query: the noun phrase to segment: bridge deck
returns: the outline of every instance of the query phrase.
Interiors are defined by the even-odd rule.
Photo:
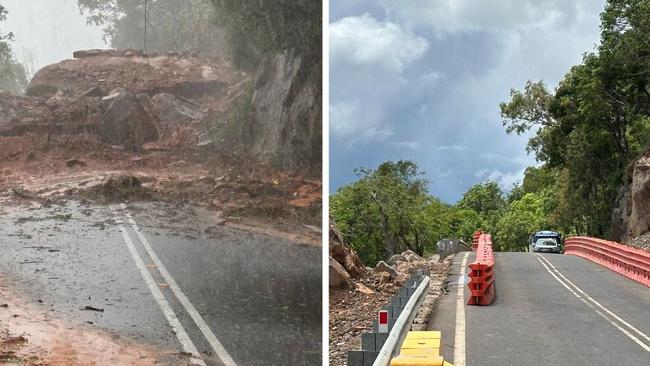
[[[497,253],[495,270],[497,300],[489,307],[465,306],[465,334],[466,364],[486,366],[507,364],[526,365],[558,364],[575,366],[599,364],[635,365],[650,364],[650,289],[593,263],[578,257],[548,254],[540,255],[529,253]],[[446,359],[454,359],[457,308],[456,301],[457,277],[451,276],[448,295],[444,297],[430,324],[430,329],[438,329],[449,335],[443,341],[443,354]],[[459,273],[462,254],[458,254],[451,273]]]

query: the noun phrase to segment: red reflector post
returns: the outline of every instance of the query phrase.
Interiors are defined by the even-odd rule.
[[[380,310],[379,313],[378,329],[378,333],[387,333],[388,331],[388,311],[384,310]]]

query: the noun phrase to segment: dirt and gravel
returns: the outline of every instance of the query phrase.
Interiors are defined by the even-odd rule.
[[[330,366],[342,366],[346,365],[347,350],[361,349],[361,333],[370,331],[372,327],[372,319],[376,317],[377,311],[388,302],[391,296],[396,293],[398,287],[393,284],[382,284],[380,278],[369,274],[354,280],[355,287],[345,290],[330,290],[329,309],[329,332]],[[373,292],[365,293],[356,289],[358,283]]]
[[[650,233],[646,233],[638,237],[631,239],[627,244],[636,248],[642,249],[650,252]]]
[[[380,308],[390,302],[390,297],[394,295],[399,287],[395,282],[386,282],[386,278],[375,272],[369,271],[358,277],[351,279],[352,286],[347,289],[330,289],[329,310],[329,332],[330,366],[346,366],[347,351],[361,349],[361,334],[372,330],[372,322]],[[410,266],[404,273],[409,275],[420,269],[428,269],[437,283],[443,282],[449,265],[448,261],[439,262],[435,259],[420,263],[416,266]],[[430,301],[428,306],[435,307],[435,302]]]
[[[57,136],[53,138],[52,149],[46,152],[39,149],[40,136],[29,135],[18,137],[0,137],[0,161],[4,162],[0,169],[0,203],[9,204],[17,200],[50,201],[73,199],[86,199],[92,202],[108,203],[113,202],[147,200],[196,205],[219,213],[219,222],[256,227],[269,226],[286,233],[303,232],[314,241],[320,241],[321,182],[317,179],[275,170],[260,164],[237,164],[220,157],[207,158],[196,151],[178,150],[132,153],[111,145],[102,144],[92,136]],[[82,162],[69,168],[66,163],[72,159]]]
[[[233,102],[246,88],[248,76],[232,69],[229,65],[201,59],[189,55],[169,54],[144,56],[137,50],[92,50],[75,52],[75,58],[42,68],[31,81],[27,96],[0,95],[0,125],[5,127],[0,136],[0,203],[9,204],[17,200],[48,201],[79,199],[105,203],[142,200],[194,205],[214,211],[220,224],[246,225],[252,228],[305,236],[315,243],[320,242],[322,183],[318,172],[288,172],[253,158],[242,151],[231,153],[237,141],[213,141],[208,129],[211,121],[223,119],[234,106]]]
[[[50,310],[41,303],[34,305],[26,302],[5,285],[2,276],[0,276],[0,324],[11,324],[11,328],[0,327],[0,365],[24,365],[33,366],[56,365],[167,365],[189,364],[190,356],[179,352],[174,353],[156,348],[150,345],[145,345],[116,333],[105,332],[91,327],[75,326],[52,317],[48,314]],[[88,311],[101,311],[89,306]]]
[[[250,77],[228,66],[188,55],[169,54],[144,56],[136,51],[91,51],[76,52],[76,58],[43,68],[33,77],[26,97],[0,93],[0,215],[24,208],[33,213],[24,220],[38,220],[39,213],[51,207],[71,203],[81,205],[84,215],[93,216],[93,206],[124,202],[133,213],[154,204],[158,209],[139,216],[143,228],[172,228],[176,234],[191,238],[220,236],[225,226],[289,240],[293,243],[321,246],[322,184],[318,170],[295,172],[284,170],[269,162],[253,158],[245,151],[243,141],[218,140],[209,127],[229,116],[234,102],[249,85]],[[0,277],[0,364],[43,365],[50,364],[119,365],[188,364],[188,355],[165,352],[92,326],[71,325],[60,318],[56,319],[40,304],[25,300],[2,285]],[[197,227],[197,217],[209,220]],[[100,223],[101,228],[113,226],[114,222]],[[33,233],[20,231],[28,241]],[[63,223],[70,218],[53,218]]]

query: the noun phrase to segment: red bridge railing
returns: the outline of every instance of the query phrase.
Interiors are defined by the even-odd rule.
[[[564,254],[579,256],[599,264],[635,281],[650,287],[650,253],[643,250],[629,247],[615,242],[589,237],[570,237],[565,240],[565,247]]]
[[[469,275],[470,279],[468,286],[470,290],[470,297],[467,305],[489,305],[494,299],[496,295],[494,281],[494,256],[491,239],[491,235],[487,234],[480,234],[476,250],[476,257],[475,261],[469,264],[470,271]]]

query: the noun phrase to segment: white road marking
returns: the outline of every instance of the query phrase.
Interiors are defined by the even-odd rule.
[[[461,262],[461,269],[459,275],[456,302],[456,314],[455,331],[454,366],[465,366],[466,362],[466,337],[465,328],[466,324],[465,317],[465,300],[464,293],[466,272],[465,273],[469,252],[466,252]]]
[[[591,297],[561,273],[547,258],[541,257],[553,270],[557,272],[559,276],[572,286],[580,293],[586,298],[604,311],[608,314],[633,331],[638,335],[643,338],[648,342],[650,342],[650,337],[641,331],[624,320]]]
[[[238,366],[223,345],[218,339],[193,305],[179,287],[174,279],[169,273],[164,266],[157,255],[153,250],[150,244],[133,218],[126,210],[126,204],[120,204],[132,228],[140,240],[143,246],[173,293],[193,320],[208,342],[215,353],[225,366]]]
[[[113,208],[111,207],[115,216],[118,221],[118,227],[127,246],[143,279],[167,320],[183,349],[183,351],[192,355],[191,364],[204,366],[206,365],[195,346],[170,305],[147,269],[142,259],[136,249],[133,242],[118,217]]]
[[[602,312],[595,307],[588,301],[591,301],[621,323],[628,327],[645,339],[650,339],[649,337],[625,321],[605,307],[593,299],[577,286],[570,281],[545,258],[539,254],[537,254],[537,259],[552,276],[575,296],[596,312],[599,315],[606,320],[629,338],[646,350],[648,352],[650,352],[650,346],[631,333],[620,324],[617,323],[608,317]],[[578,292],[577,292],[567,284],[568,283],[575,288]],[[567,283],[562,280],[557,275],[562,277]],[[551,271],[550,265],[553,269]]]

